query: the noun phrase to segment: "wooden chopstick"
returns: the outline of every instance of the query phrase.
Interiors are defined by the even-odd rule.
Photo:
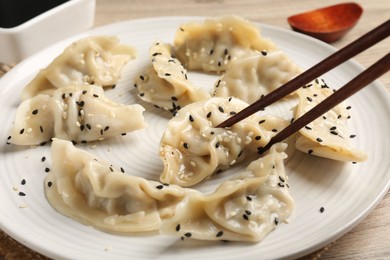
[[[325,73],[370,47],[389,36],[390,32],[390,19],[385,22],[346,46],[323,60],[306,71],[265,96],[218,125],[217,127],[229,127],[247,117],[284,97],[313,80],[319,77]]]
[[[294,121],[271,139],[269,143],[263,148],[259,149],[260,154],[266,151],[274,144],[282,141],[305,126],[331,109],[366,86],[373,81],[385,73],[390,70],[390,52],[388,54],[351,80],[341,88],[325,99],[302,116]]]

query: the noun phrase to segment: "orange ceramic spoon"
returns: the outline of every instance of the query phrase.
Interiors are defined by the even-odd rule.
[[[362,7],[355,3],[343,3],[299,14],[289,17],[288,22],[293,30],[306,34],[329,43],[336,41],[346,34],[358,21],[363,11]]]

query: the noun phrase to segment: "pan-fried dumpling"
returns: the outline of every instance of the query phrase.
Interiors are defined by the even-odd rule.
[[[173,185],[164,184],[125,174],[109,163],[75,147],[68,141],[54,139],[52,145],[52,167],[45,180],[45,194],[50,204],[59,212],[80,222],[105,231],[126,234],[156,230],[164,234],[169,234],[180,237],[207,240],[225,240],[258,242],[280,223],[287,220],[294,207],[294,203],[288,191],[288,178],[285,173],[283,161],[286,156],[284,152],[285,144],[278,144],[272,147],[266,155],[250,164],[247,169],[230,180],[224,182],[211,194],[205,195],[196,190]]]
[[[238,16],[226,16],[218,18],[209,18],[202,22],[191,22],[180,26],[176,33],[174,41],[175,53],[179,59],[187,69],[196,70],[202,70],[208,72],[222,72],[226,70],[232,61],[237,59],[254,53],[263,51],[268,52],[276,49],[275,45],[269,40],[262,37],[260,33],[260,29],[252,23]]]
[[[255,114],[233,125],[230,129],[216,128],[217,125],[233,115],[237,112],[248,106],[248,104],[236,98],[222,98],[214,97],[206,101],[202,101],[191,104],[181,109],[176,116],[169,121],[160,143],[160,156],[163,161],[164,166],[164,170],[160,177],[160,181],[165,183],[176,184],[185,187],[194,185],[209,177],[213,174],[225,169],[234,164],[243,158],[247,150],[254,153],[266,145],[275,133],[285,126],[286,122],[279,118],[268,115],[262,116]]]
[[[37,75],[24,89],[22,93],[22,99],[25,100],[34,96],[40,93],[46,93],[51,94],[56,88],[65,87],[72,85],[81,85],[86,83],[93,84],[104,87],[115,85],[120,77],[120,73],[122,68],[129,60],[134,58],[136,54],[135,49],[126,45],[120,44],[118,38],[113,36],[92,36],[76,41],[69,46],[44,69],[40,71]]]
[[[357,162],[366,160],[367,156],[365,153],[350,146],[349,140],[355,137],[355,134],[350,134],[347,126],[347,120],[350,116],[348,111],[351,107],[341,103],[326,113],[321,117],[317,119],[300,130],[296,143],[296,148],[301,151],[309,154],[340,161],[350,161]],[[334,92],[326,85],[324,81],[316,79],[316,80],[304,86],[295,92],[299,98],[299,103],[296,109],[296,113],[295,117],[298,118],[318,104]]]
[[[293,78],[302,71],[283,51],[278,50],[268,53],[264,52],[237,60],[231,63],[224,75],[215,83],[213,96],[226,97],[234,96],[250,104],[279,87]]]
[[[150,48],[150,59],[152,63],[152,66],[139,76],[135,78],[135,86],[139,93],[139,97],[145,101],[153,104],[165,110],[169,110],[175,114],[177,110],[186,105],[194,102],[210,98],[210,94],[204,90],[193,85],[188,79],[186,70],[177,59],[172,57],[172,51],[170,45],[157,42]]]
[[[108,137],[116,136],[142,128],[146,126],[142,114],[144,110],[143,107],[137,104],[131,105],[125,105],[116,103],[104,97],[104,91],[101,86],[85,85],[83,86],[75,86],[60,88],[54,91],[52,96],[42,94],[22,102],[17,111],[15,120],[8,142],[19,145],[36,145],[48,141],[53,137],[55,137],[76,142],[85,142],[97,140],[102,140]]]

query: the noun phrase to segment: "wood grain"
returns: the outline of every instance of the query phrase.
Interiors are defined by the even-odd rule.
[[[328,5],[341,3],[335,0],[323,1],[301,0],[244,0],[240,1],[234,0],[168,0],[164,1],[158,0],[96,0],[96,8],[95,27],[116,22],[132,19],[161,16],[216,16],[230,14],[236,14],[251,20],[291,30],[286,20],[288,16]],[[380,202],[367,218],[345,235],[318,252],[309,255],[304,259],[390,259],[390,193],[388,192],[384,199]],[[341,48],[381,23],[390,18],[390,0],[358,0],[354,1],[363,7],[364,12],[358,24],[339,41],[332,44],[336,48]],[[44,259],[43,257],[19,244],[1,232],[0,241],[0,259]],[[369,66],[389,51],[390,47],[390,39],[387,39],[355,57],[356,61],[364,67]],[[387,72],[380,80],[390,92],[390,76]],[[7,252],[5,245],[19,251],[18,253]]]

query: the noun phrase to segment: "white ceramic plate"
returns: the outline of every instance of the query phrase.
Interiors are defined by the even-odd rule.
[[[154,234],[123,236],[108,234],[83,225],[56,212],[45,199],[43,188],[46,167],[50,168],[50,145],[35,148],[6,145],[6,140],[20,100],[19,93],[26,83],[33,78],[39,69],[44,67],[72,41],[87,35],[118,35],[122,42],[130,44],[138,49],[138,59],[127,66],[117,87],[106,94],[117,102],[128,103],[140,102],[132,86],[132,78],[148,64],[147,57],[148,49],[155,40],[172,42],[176,28],[182,23],[199,18],[191,17],[172,17],[129,21],[102,27],[59,43],[24,61],[3,77],[0,82],[0,118],[2,125],[0,132],[0,185],[0,227],[18,241],[39,252],[53,258],[86,259],[192,259],[196,258],[211,259],[252,259],[289,258],[302,256],[322,247],[345,233],[358,223],[370,212],[386,193],[390,184],[390,138],[385,138],[390,128],[390,99],[383,86],[377,82],[354,96],[348,102],[352,107],[351,130],[358,135],[354,140],[354,145],[370,154],[367,162],[356,164],[335,162],[298,153],[294,153],[286,164],[290,180],[291,192],[296,201],[296,208],[289,224],[282,224],[261,242],[256,244],[207,242],[190,240],[182,241],[177,238]],[[168,118],[151,106],[143,104],[148,109],[144,116],[151,127],[126,136],[99,143],[94,150],[89,143],[80,147],[109,160],[115,165],[124,167],[126,172],[156,180],[163,167],[158,156],[158,144]],[[307,68],[335,51],[333,48],[321,42],[296,33],[261,24],[264,35],[270,38],[302,67]],[[363,69],[354,62],[350,61],[324,76],[329,86],[338,88]],[[189,73],[190,79],[210,89],[216,77],[198,73]],[[199,189],[210,190],[221,180],[210,180]],[[290,114],[283,105],[273,111],[283,116]],[[227,176],[245,165],[227,171]],[[24,192],[27,196],[18,196],[19,191]],[[44,162],[40,161],[43,156],[48,159]],[[322,207],[326,210],[322,213],[318,210]],[[21,185],[23,178],[27,183]]]

